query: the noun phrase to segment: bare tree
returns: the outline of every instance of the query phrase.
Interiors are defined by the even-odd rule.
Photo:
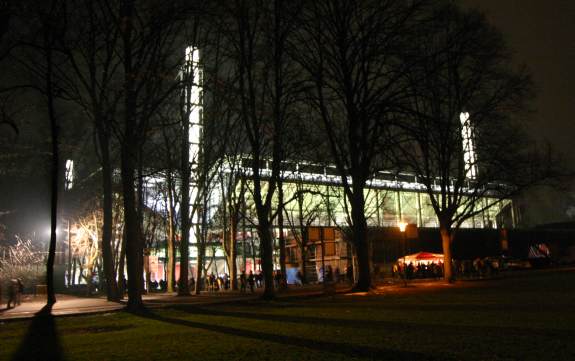
[[[222,241],[228,267],[230,271],[231,287],[233,290],[237,290],[237,244],[236,240],[240,221],[242,216],[242,207],[245,200],[245,194],[247,190],[246,181],[244,176],[240,169],[241,163],[241,153],[230,154],[225,157],[224,168],[220,174],[220,182],[222,198],[222,219],[223,237]]]
[[[14,46],[15,41],[6,36],[10,30],[11,21],[14,16],[14,7],[10,1],[0,1],[0,61],[4,61],[10,54],[10,52]],[[5,87],[4,85],[0,87],[0,95],[3,95],[0,99],[0,130],[5,129],[5,126],[10,128],[17,136],[19,130],[15,122],[10,115],[11,111],[8,111],[10,100],[10,96],[3,93],[8,93],[13,92],[14,88],[12,87]]]
[[[451,246],[456,231],[465,221],[513,194],[542,175],[528,147],[521,113],[531,92],[531,81],[524,69],[513,69],[509,53],[499,32],[490,26],[482,15],[474,11],[462,11],[453,3],[435,8],[413,43],[409,61],[413,65],[407,77],[411,91],[409,107],[404,124],[408,139],[402,147],[402,154],[410,170],[414,171],[419,182],[424,185],[438,219],[444,254],[445,280],[453,280]]]
[[[92,276],[102,255],[100,247],[101,240],[99,232],[102,226],[102,213],[97,210],[93,210],[84,216],[77,219],[74,225],[74,234],[71,238],[71,252],[80,265],[80,274],[84,279],[87,285],[87,294],[91,295],[93,284]]]
[[[116,51],[119,44],[119,29],[114,26],[112,17],[108,16],[108,3],[104,1],[83,1],[72,6],[67,15],[70,28],[59,50],[66,56],[66,64],[58,69],[58,78],[70,99],[82,108],[92,121],[96,134],[96,149],[101,169],[103,209],[102,238],[103,265],[107,296],[110,301],[118,301],[122,298],[118,290],[112,245],[113,237],[113,134],[120,98],[120,60],[117,56]]]
[[[307,255],[311,244],[308,232],[310,226],[319,219],[320,214],[325,211],[325,202],[314,200],[313,196],[322,196],[320,192],[313,186],[306,187],[302,181],[295,182],[295,212],[284,207],[284,212],[290,229],[299,249],[299,266],[302,277],[302,282],[307,284],[308,278],[306,265],[307,261]]]
[[[362,0],[355,1],[322,0],[312,2],[306,10],[294,55],[307,71],[312,87],[310,94],[312,108],[322,122],[331,154],[331,161],[337,166],[345,196],[350,206],[350,222],[351,240],[358,259],[358,280],[354,289],[364,291],[371,287],[365,206],[365,191],[368,180],[379,170],[389,167],[390,135],[395,115],[394,106],[405,94],[405,86],[400,80],[409,69],[400,56],[407,43],[416,23],[416,19],[425,2],[417,1],[388,0],[384,1]]]
[[[176,210],[178,195],[177,196],[175,173],[178,168],[176,154],[172,154],[172,140],[175,136],[168,134],[171,128],[167,123],[162,125],[162,132],[164,143],[163,151],[161,152],[165,158],[166,165],[165,174],[166,184],[165,182],[164,196],[166,207],[166,257],[165,257],[167,264],[166,271],[167,292],[173,292],[175,284],[175,273],[176,255],[175,251],[176,241]]]
[[[56,106],[57,91],[55,77],[55,71],[57,60],[56,49],[66,29],[66,24],[58,21],[65,12],[64,4],[59,1],[55,0],[48,3],[45,8],[39,8],[37,13],[41,26],[41,38],[37,45],[30,44],[32,48],[37,50],[42,57],[43,61],[39,68],[32,65],[28,69],[33,69],[43,77],[44,85],[37,87],[45,97],[47,109],[47,115],[50,123],[51,145],[51,203],[50,212],[51,226],[48,256],[46,263],[47,307],[51,307],[56,301],[54,286],[54,265],[57,237],[58,201],[61,175],[60,170],[60,157],[59,152],[60,130]]]
[[[34,284],[44,277],[45,263],[46,259],[45,254],[42,250],[29,239],[22,239],[16,234],[17,244],[0,247],[1,254],[0,257],[0,282],[5,285],[9,280],[18,278],[22,279],[24,284]]]
[[[294,74],[293,63],[289,62],[285,51],[288,38],[294,33],[294,20],[298,10],[298,2],[290,3],[280,0],[270,2],[237,0],[231,3],[221,3],[225,13],[220,28],[225,30],[226,44],[229,48],[229,62],[236,71],[232,79],[240,99],[240,117],[247,140],[251,162],[251,189],[257,213],[259,238],[265,285],[263,298],[272,298],[274,294],[273,273],[273,247],[272,226],[273,222],[272,205],[277,188],[281,170],[281,163],[284,158],[284,140],[283,135],[293,106],[294,94]],[[267,161],[270,165],[269,169],[262,167]]]
[[[151,123],[156,119],[159,109],[173,97],[177,97],[182,85],[176,77],[185,62],[185,19],[190,9],[186,3],[172,3],[168,6],[159,2],[137,2],[133,0],[119,0],[119,10],[112,9],[110,16],[114,17],[120,32],[123,81],[123,122],[120,134],[122,144],[121,153],[121,166],[126,242],[126,253],[128,273],[128,309],[139,310],[142,306],[141,294],[142,290],[143,248],[141,223],[143,206],[142,171],[144,154],[141,150]],[[184,152],[189,150],[182,139],[182,162],[184,162],[182,182],[182,211],[187,211],[189,192],[184,188],[189,186],[189,173],[188,158]],[[188,245],[185,239],[181,239],[180,250],[182,260],[180,293],[187,293],[187,283]],[[188,235],[188,214],[182,213],[182,235]],[[135,188],[139,194],[136,198]]]

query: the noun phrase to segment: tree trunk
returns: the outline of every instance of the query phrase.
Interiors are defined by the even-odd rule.
[[[359,190],[355,189],[353,194],[351,207],[352,219],[353,244],[355,247],[357,257],[358,269],[358,278],[357,283],[354,288],[357,291],[364,292],[369,291],[371,284],[371,276],[369,266],[369,248],[367,242],[367,224],[364,211],[364,206],[363,189]]]
[[[244,274],[246,274],[247,252],[246,244],[247,232],[246,222],[247,212],[247,208],[245,200],[245,199],[242,195],[242,248],[243,264],[242,269]]]
[[[120,296],[118,292],[118,285],[116,279],[116,275],[112,247],[113,205],[112,174],[112,169],[110,161],[109,144],[109,138],[100,125],[97,129],[101,155],[103,195],[103,214],[102,237],[102,253],[107,299],[116,302],[120,300]]]
[[[52,154],[51,185],[51,227],[49,248],[48,253],[46,278],[47,292],[47,305],[50,306],[56,302],[53,277],[54,273],[53,269],[55,257],[57,234],[56,235],[57,225],[58,191],[59,181],[59,147],[58,143],[59,135],[59,128],[57,122],[54,106],[52,74],[53,67],[51,45],[52,47],[49,28],[45,33],[45,43],[46,59],[47,63],[46,68],[46,91],[51,132]]]
[[[71,235],[71,224],[69,219],[68,218],[67,225],[67,236],[68,252],[68,256],[67,263],[68,261],[67,270],[67,285],[68,287],[72,285],[71,279],[72,269],[72,256]],[[1,298],[1,293],[0,296]]]
[[[189,120],[183,117],[182,122],[182,133],[181,144],[182,148],[181,161],[181,182],[182,202],[180,207],[181,221],[180,261],[180,276],[178,282],[178,295],[182,296],[189,295],[188,271],[189,255],[189,240],[191,224],[190,223],[190,184],[191,174],[189,156],[190,158],[189,129],[190,127]],[[200,212],[197,208],[194,212]],[[197,191],[199,195],[200,190]]]
[[[167,251],[167,255],[166,259],[167,267],[166,277],[167,287],[167,292],[174,292],[174,288],[175,274],[174,270],[175,260],[175,251],[174,246],[175,236],[174,227],[175,229],[174,220],[174,206],[173,185],[172,174],[170,170],[167,175],[168,197],[168,228]]]
[[[452,232],[449,226],[448,226],[443,222],[440,221],[440,233],[442,241],[442,245],[444,257],[444,280],[448,282],[453,282],[454,280],[452,266],[452,254],[451,250]]]
[[[301,260],[300,269],[302,276],[302,284],[307,284],[307,269],[306,265],[307,255],[307,247],[309,243],[308,230],[307,224],[304,220],[303,201],[303,193],[299,193],[297,197],[298,209],[298,217],[300,232],[300,254]],[[300,183],[298,183],[298,188],[297,190],[301,192],[303,190]],[[329,193],[329,186],[328,188],[327,188]]]
[[[283,183],[281,179],[278,182],[278,216],[279,238],[279,255],[280,271],[282,275],[283,279],[287,279],[286,270],[286,244],[284,235],[283,218],[283,203],[284,199],[283,188]],[[283,282],[280,285],[281,288],[285,288],[288,284]]]
[[[238,290],[237,277],[237,267],[236,240],[238,224],[238,218],[235,214],[230,217],[231,222],[230,227],[230,238],[229,259],[228,266],[229,264],[231,286],[232,290]]]
[[[122,186],[124,201],[124,212],[126,247],[126,255],[128,279],[128,301],[127,306],[130,311],[140,311],[143,307],[141,286],[143,282],[143,254],[140,225],[138,224],[137,203],[135,192],[136,183],[135,176],[137,157],[135,153],[138,149],[138,142],[136,134],[137,123],[136,118],[136,108],[135,77],[132,61],[132,33],[133,29],[132,22],[134,14],[134,0],[126,0],[121,2],[120,16],[122,20],[123,58],[125,107],[124,112],[125,119],[124,130],[124,136],[121,149],[121,166]]]
[[[72,262],[73,262],[72,270],[71,283],[72,286],[75,286],[76,282],[76,276],[77,266],[77,262],[76,257],[74,257]]]
[[[135,311],[139,310],[143,305],[141,295],[142,292],[141,287],[143,280],[143,269],[139,266],[143,265],[143,251],[140,236],[141,232],[139,227],[136,207],[134,167],[133,158],[131,154],[133,148],[129,147],[130,142],[125,139],[122,152],[122,181],[124,200],[125,233],[126,239],[126,254],[128,281],[128,309]]]
[[[252,265],[254,273],[257,269],[257,265],[256,267],[257,261],[257,256],[255,244],[255,240],[253,236],[252,237],[250,243],[251,252],[252,258]],[[260,268],[259,266],[260,272],[262,266],[260,261]],[[262,259],[261,252],[260,250],[260,260]],[[253,230],[252,228],[252,232],[253,234]]]
[[[300,270],[302,277],[301,281],[303,285],[304,284],[307,284],[307,280],[306,263],[306,256],[307,252],[305,251],[304,247],[300,247]]]
[[[120,254],[118,262],[118,277],[119,285],[118,289],[120,298],[123,299],[124,295],[126,291],[126,280],[125,273],[126,247],[126,239],[125,232],[123,232],[122,239],[120,243]]]
[[[260,250],[263,274],[264,278],[264,291],[262,297],[264,299],[273,299],[275,295],[273,275],[273,240],[267,211],[262,212],[258,211],[258,232],[260,239]]]
[[[142,283],[140,287],[142,293],[146,293],[150,286],[150,277],[147,262],[143,257],[149,255],[149,251],[147,248],[148,244],[145,237],[144,230],[144,210],[145,206],[144,202],[144,188],[143,161],[142,149],[143,145],[138,139],[137,168],[136,188],[137,202],[136,208],[137,212],[137,221],[139,232],[139,239],[141,243],[142,253],[142,268],[144,276],[142,279]]]
[[[202,277],[203,266],[205,251],[205,246],[203,243],[199,242],[197,244],[197,264],[195,290],[195,295],[199,295],[203,286],[205,282],[203,282]]]
[[[146,292],[150,292],[151,288],[151,281],[150,262],[149,253],[146,253],[144,257],[144,266],[145,282]]]

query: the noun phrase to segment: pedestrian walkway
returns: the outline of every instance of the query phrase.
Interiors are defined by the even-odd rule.
[[[181,297],[174,293],[154,293],[143,296],[144,305],[149,308],[156,308],[169,307],[175,305],[213,304],[246,301],[258,299],[263,291],[262,287],[258,288],[255,293],[242,293],[238,291],[208,292],[203,292],[199,295],[193,295]],[[80,297],[68,295],[57,295],[57,301],[52,310],[52,314],[56,316],[77,315],[119,311],[124,309],[126,305],[126,299],[119,303],[107,301],[105,297]],[[438,290],[455,287],[475,287],[474,282],[465,282],[447,283],[442,280],[423,279],[419,280],[409,280],[406,288],[402,280],[394,279],[384,279],[379,281],[369,293],[375,294],[390,293],[414,293],[430,290]],[[285,299],[317,296],[336,293],[350,295],[350,284],[341,283],[327,289],[321,284],[301,286],[289,286],[287,290],[282,290],[276,293],[277,299]],[[29,295],[24,295],[21,305],[7,311],[5,303],[0,304],[0,322],[5,321],[31,318],[45,306],[45,296],[35,298]],[[569,267],[542,269],[538,270],[522,270],[507,272],[505,276],[514,278],[531,277],[541,273],[575,271],[575,267]],[[499,281],[493,277],[474,280],[487,283]],[[360,296],[368,293],[354,293],[353,295]]]
[[[114,311],[122,309],[125,305],[118,303],[106,301],[106,298],[98,297],[85,298],[67,295],[57,295],[57,301],[52,310],[52,314],[60,316],[76,314],[84,314]],[[25,295],[22,304],[14,308],[6,309],[4,303],[0,309],[0,320],[23,319],[32,317],[45,306],[46,302],[45,296],[34,297]]]
[[[253,293],[241,293],[237,291],[209,292],[203,292],[199,295],[179,296],[175,293],[154,293],[143,296],[143,301],[147,308],[159,308],[185,304],[211,304],[237,302],[259,299],[264,289],[260,288]],[[59,294],[52,310],[53,316],[63,316],[121,311],[126,305],[126,299],[119,303],[107,301],[106,297],[81,297]],[[6,309],[4,304],[0,305],[0,321],[14,320],[31,318],[45,306],[46,302],[45,296],[34,297],[24,295],[22,304],[16,308]],[[278,299],[284,299],[292,297],[307,297],[323,295],[325,291],[322,285],[310,285],[301,287],[291,286],[287,289],[279,291],[276,295]],[[335,290],[339,292],[347,292],[350,287],[346,284],[338,284]]]

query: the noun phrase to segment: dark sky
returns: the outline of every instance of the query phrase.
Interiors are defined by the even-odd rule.
[[[532,73],[538,92],[536,102],[533,107],[538,112],[533,115],[531,132],[537,136],[539,141],[546,139],[557,147],[566,157],[571,168],[575,168],[575,96],[575,0],[459,0],[464,4],[478,8],[484,12],[492,23],[502,31],[510,47],[515,53],[515,60],[528,66]]]

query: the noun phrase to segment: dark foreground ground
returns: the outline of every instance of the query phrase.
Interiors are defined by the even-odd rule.
[[[272,302],[249,301],[215,305],[179,305],[163,309],[155,309],[139,316],[121,312],[75,317],[37,317],[28,321],[0,323],[0,359],[75,360],[357,360],[372,359],[395,360],[575,360],[575,269],[565,269],[558,271],[534,271],[508,275],[502,280],[460,282],[453,285],[438,283],[423,283],[407,287],[383,287],[376,294],[290,299]]]

